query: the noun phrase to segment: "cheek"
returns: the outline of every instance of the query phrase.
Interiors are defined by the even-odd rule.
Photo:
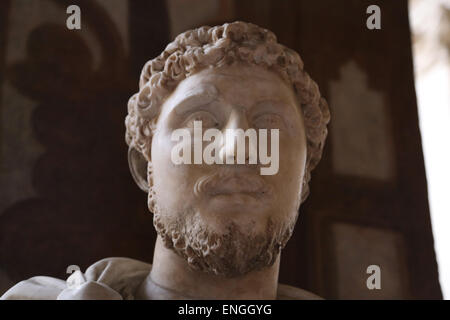
[[[292,208],[296,208],[298,197],[301,191],[302,182],[305,170],[306,152],[306,146],[296,139],[280,139],[280,154],[279,163],[279,173],[268,178],[271,179],[277,190],[284,190],[278,193],[277,201],[279,206],[285,208],[287,212],[292,210]]]
[[[158,205],[162,208],[168,209],[172,211],[181,209],[177,203],[182,202],[184,199],[178,199],[186,194],[179,190],[184,190],[188,187],[185,183],[189,180],[185,177],[185,173],[171,161],[171,146],[170,136],[157,132],[153,138],[152,145],[153,185]]]
[[[198,172],[198,166],[181,164],[177,165],[173,163],[171,158],[172,148],[176,143],[171,141],[171,135],[160,132],[153,137],[152,146],[153,185],[158,205],[168,213],[178,214],[182,212],[187,212],[187,209],[192,207],[195,202],[194,187],[196,181],[201,176],[201,172]]]

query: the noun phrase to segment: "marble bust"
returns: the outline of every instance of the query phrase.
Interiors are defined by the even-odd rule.
[[[327,103],[321,96],[317,85],[304,70],[302,60],[296,52],[278,43],[273,33],[250,23],[235,22],[213,27],[203,27],[182,33],[157,57],[144,65],[139,82],[139,91],[129,99],[126,121],[126,141],[129,147],[128,155],[131,173],[138,186],[148,194],[148,205],[158,234],[152,264],[125,258],[106,258],[94,264],[84,272],[76,271],[65,281],[48,277],[36,277],[20,282],[3,295],[2,299],[313,299],[318,297],[304,290],[278,283],[280,253],[292,234],[300,205],[308,195],[311,172],[320,160],[327,133],[327,126],[330,117]],[[268,166],[267,161],[250,159],[260,156],[264,141],[276,162],[275,170],[263,175],[261,169]],[[246,132],[243,139],[250,144],[239,151],[238,139],[219,136],[227,130]],[[174,162],[175,147],[182,148],[183,156],[196,158],[190,163]],[[185,139],[174,141],[174,132],[181,129],[187,134]],[[254,132],[260,144],[252,144],[249,132]],[[206,149],[213,144],[210,162],[205,157]],[[198,123],[207,131],[198,135]],[[206,132],[219,134],[209,139]],[[197,157],[195,144],[202,152]],[[241,153],[244,163],[236,161]]]

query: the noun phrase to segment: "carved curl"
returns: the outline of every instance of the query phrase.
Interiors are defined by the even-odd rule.
[[[330,115],[327,103],[321,96],[318,86],[303,69],[303,62],[296,52],[278,43],[274,34],[253,24],[242,22],[234,22],[214,27],[205,26],[197,29],[187,31],[177,36],[165,49],[159,56],[145,64],[142,70],[139,83],[139,91],[130,98],[128,104],[128,115],[125,120],[126,128],[126,140],[127,144],[142,153],[150,163],[151,140],[164,98],[175,89],[179,82],[193,74],[207,67],[218,67],[238,62],[242,62],[252,65],[262,66],[278,74],[284,80],[292,85],[298,99],[299,105],[304,117],[307,141],[307,154],[306,167],[301,197],[302,203],[310,193],[308,185],[311,171],[315,168],[321,157],[327,133],[327,125],[330,119]]]

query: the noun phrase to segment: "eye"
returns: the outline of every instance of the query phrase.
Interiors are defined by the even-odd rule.
[[[278,115],[274,113],[265,113],[256,117],[253,121],[253,126],[256,128],[277,129],[281,129],[284,125],[283,119]]]
[[[219,126],[219,123],[215,117],[210,112],[204,111],[197,111],[188,116],[184,123],[184,126],[188,128],[193,128],[194,126],[194,121],[201,121],[202,128],[214,128]]]

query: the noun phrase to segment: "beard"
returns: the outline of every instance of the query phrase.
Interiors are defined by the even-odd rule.
[[[204,221],[199,213],[191,209],[176,216],[184,218],[171,218],[157,205],[154,212],[154,225],[157,232],[162,239],[165,246],[186,260],[189,266],[193,269],[212,274],[228,277],[234,277],[244,275],[252,271],[257,271],[273,265],[281,250],[285,246],[291,235],[296,221],[296,217],[287,222],[277,222],[270,218],[267,221],[265,230],[258,233],[251,226],[243,227],[232,221],[228,222],[221,233],[213,231]]]
[[[289,217],[282,219],[275,219],[269,215],[264,228],[256,228],[250,224],[243,225],[230,220],[220,227],[221,232],[215,231],[205,220],[200,213],[192,206],[175,215],[163,206],[158,204],[157,193],[153,183],[153,167],[149,161],[148,168],[148,181],[149,185],[148,200],[148,208],[153,214],[153,223],[166,248],[170,249],[185,260],[192,269],[211,274],[229,277],[235,277],[244,275],[252,271],[257,271],[273,265],[282,250],[291,236],[297,219],[300,202],[300,194],[294,211],[280,216]],[[229,176],[229,169],[220,169],[211,175],[201,177],[194,186],[194,194],[199,197],[205,194]]]

